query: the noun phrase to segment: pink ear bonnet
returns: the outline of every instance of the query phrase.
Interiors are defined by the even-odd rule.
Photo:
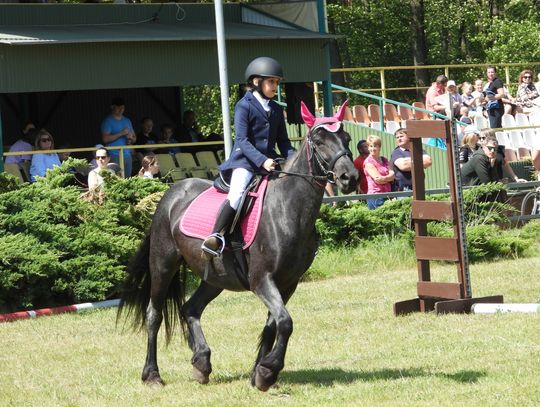
[[[302,100],[301,105],[301,115],[305,123],[310,130],[316,127],[324,127],[328,131],[333,133],[338,131],[340,127],[345,113],[345,109],[348,105],[348,100],[346,100],[335,115],[331,117],[315,117],[309,110],[306,106]]]

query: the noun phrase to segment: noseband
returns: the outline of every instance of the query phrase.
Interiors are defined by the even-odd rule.
[[[335,153],[335,154],[329,162],[323,158],[320,152],[312,141],[311,136],[319,127],[326,127],[324,122],[313,127],[309,132],[307,136],[307,144],[310,148],[307,152],[308,162],[310,163],[310,173],[314,172],[311,166],[312,163],[317,164],[319,171],[323,173],[326,181],[335,184],[336,174],[335,176],[334,167],[336,163],[341,157],[346,156],[350,157],[352,160],[352,155],[349,149],[342,149]],[[339,122],[340,128],[341,126],[341,122]]]

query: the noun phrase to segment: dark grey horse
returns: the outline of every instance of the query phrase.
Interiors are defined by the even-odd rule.
[[[276,381],[279,373],[283,368],[288,341],[293,329],[293,322],[285,306],[294,292],[301,277],[311,265],[318,247],[315,223],[320,208],[327,179],[334,178],[343,193],[353,192],[357,186],[358,174],[353,164],[348,146],[350,138],[339,123],[343,116],[341,111],[333,118],[315,119],[308,123],[311,129],[303,141],[298,152],[284,164],[283,170],[272,173],[269,181],[260,225],[254,242],[246,252],[249,289],[258,296],[268,309],[268,316],[261,335],[258,353],[251,375],[251,383],[264,392]],[[209,180],[189,179],[176,184],[164,195],[155,213],[150,231],[129,266],[122,294],[119,317],[124,309],[135,317],[135,326],[146,326],[148,334],[147,355],[142,377],[143,382],[163,384],[157,365],[157,334],[163,319],[168,340],[176,323],[179,319],[193,354],[191,361],[195,378],[201,383],[207,383],[211,372],[210,351],[201,327],[200,318],[206,306],[224,290],[245,291],[245,287],[234,275],[225,271],[221,260],[216,259],[208,272],[206,257],[201,256],[201,240],[188,237],[181,233],[179,224],[184,212],[196,196],[211,186]],[[188,301],[183,303],[185,281],[180,270],[183,265],[202,278],[202,282]]]

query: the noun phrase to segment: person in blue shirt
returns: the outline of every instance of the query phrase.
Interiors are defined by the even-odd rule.
[[[111,114],[104,119],[101,125],[102,140],[105,146],[124,146],[130,144],[136,140],[136,137],[131,120],[123,115],[125,110],[125,102],[123,98],[115,97],[111,103]],[[124,177],[127,178],[131,176],[132,170],[132,149],[124,149]],[[119,164],[119,150],[111,149],[110,152],[111,162]]]
[[[276,95],[279,82],[283,77],[282,67],[278,61],[268,57],[258,57],[250,62],[247,67],[245,73],[248,90],[242,99],[236,104],[234,118],[235,140],[230,157],[220,165],[219,169],[222,175],[226,179],[230,178],[230,190],[227,197],[219,212],[211,235],[206,238],[201,247],[204,252],[212,256],[217,256],[222,252],[225,242],[223,234],[233,221],[242,196],[254,174],[264,170],[270,172],[276,168],[276,158],[280,157],[275,150],[276,143],[283,157],[288,158],[293,155],[295,151],[291,144],[286,131],[283,110],[272,98]]]
[[[48,169],[52,169],[55,165],[60,167],[61,163],[57,153],[42,153],[38,154],[33,154],[30,167],[30,173],[31,183],[36,181],[36,176],[44,177]],[[54,141],[52,135],[43,129],[37,133],[35,141],[35,150],[54,150]]]

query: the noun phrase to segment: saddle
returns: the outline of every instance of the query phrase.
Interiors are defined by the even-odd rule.
[[[181,232],[188,236],[201,239],[204,239],[211,234],[213,229],[219,208],[227,196],[229,185],[223,178],[219,177],[214,181],[214,186],[204,191],[195,198],[185,212],[181,220],[180,225]],[[243,238],[242,245],[242,249],[247,249],[252,243],[256,234],[262,212],[263,202],[268,181],[267,177],[256,176],[244,193],[235,218],[227,234],[230,235],[236,230],[240,232]]]

